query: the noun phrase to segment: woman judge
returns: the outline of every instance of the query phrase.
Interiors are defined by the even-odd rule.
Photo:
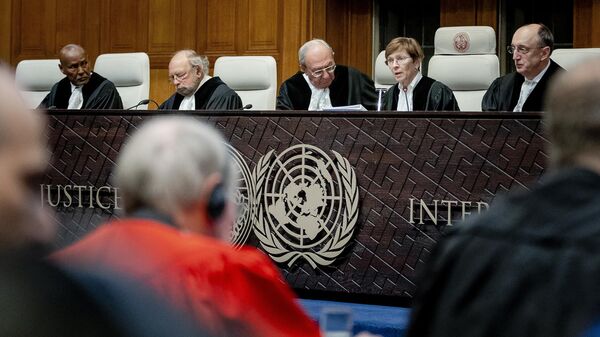
[[[420,70],[424,55],[423,51],[419,43],[414,38],[398,37],[390,41],[386,47],[385,51],[386,63],[398,83],[389,89],[386,93],[383,100],[383,110],[412,111],[460,111],[457,102],[451,89],[442,83],[421,74]]]

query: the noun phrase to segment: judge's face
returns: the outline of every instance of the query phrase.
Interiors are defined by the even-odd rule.
[[[190,96],[196,91],[203,77],[201,66],[192,66],[191,64],[185,55],[175,55],[169,64],[169,80],[175,85],[177,93],[183,96]]]
[[[411,83],[419,71],[420,64],[420,60],[414,60],[404,49],[400,49],[387,56],[386,61],[387,64],[394,76],[396,81],[401,84],[402,87],[405,88]]]
[[[538,35],[539,26],[535,25],[529,25],[520,28],[516,31],[511,42],[512,56],[517,72],[526,78],[531,80],[541,72],[549,62],[550,52],[550,47],[541,47],[541,42]]]
[[[310,81],[316,88],[323,89],[328,88],[335,78],[334,72],[335,68],[335,61],[333,55],[333,51],[327,47],[318,45],[308,50],[305,55],[304,65],[301,65],[301,69],[308,77]]]
[[[70,81],[74,86],[81,86],[87,84],[89,81],[91,72],[85,51],[81,49],[73,49],[65,52],[61,55],[59,67],[61,71]]]

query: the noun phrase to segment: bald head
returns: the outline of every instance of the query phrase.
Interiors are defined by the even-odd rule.
[[[43,119],[37,112],[27,109],[13,83],[12,79],[6,69],[0,69],[0,192],[0,244],[0,248],[18,245],[30,239],[39,232],[41,228],[35,228],[36,220],[33,213],[40,206],[35,204],[40,198],[34,193],[39,193],[39,186],[31,186],[32,178],[40,176],[45,168],[47,159],[43,131]]]
[[[592,168],[597,168],[600,173],[600,59],[595,59],[579,65],[571,71],[562,73],[554,77],[547,92],[545,108],[548,132],[551,140],[551,159],[555,166],[583,165]]]
[[[80,86],[87,84],[90,78],[91,72],[89,64],[85,50],[81,46],[74,44],[69,44],[60,49],[59,53],[60,61],[59,67],[62,73],[66,76],[73,85]]]

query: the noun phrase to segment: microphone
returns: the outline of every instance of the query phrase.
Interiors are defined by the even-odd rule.
[[[242,110],[248,110],[252,108],[254,106],[251,104],[247,104],[240,109]]]
[[[151,99],[143,99],[135,105],[126,109],[126,110],[130,110],[136,108],[141,105],[145,105],[150,103],[150,102],[154,103],[157,107],[158,108],[159,108],[159,104],[155,101]]]

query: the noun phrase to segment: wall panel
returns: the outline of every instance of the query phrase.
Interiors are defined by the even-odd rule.
[[[102,3],[102,26],[101,45],[102,53],[113,53],[138,51],[147,49],[148,31],[148,0],[109,0]]]
[[[56,39],[56,0],[14,0],[12,6],[13,27],[12,52],[12,60],[17,62],[23,59],[36,58],[48,58],[53,57],[53,52]]]
[[[9,63],[11,59],[11,54],[12,28],[11,26],[12,22],[11,18],[12,12],[12,2],[9,0],[0,0],[0,62],[5,62]]]
[[[573,30],[573,47],[578,48],[600,47],[600,0],[574,0],[574,6],[573,21],[574,25]]]

